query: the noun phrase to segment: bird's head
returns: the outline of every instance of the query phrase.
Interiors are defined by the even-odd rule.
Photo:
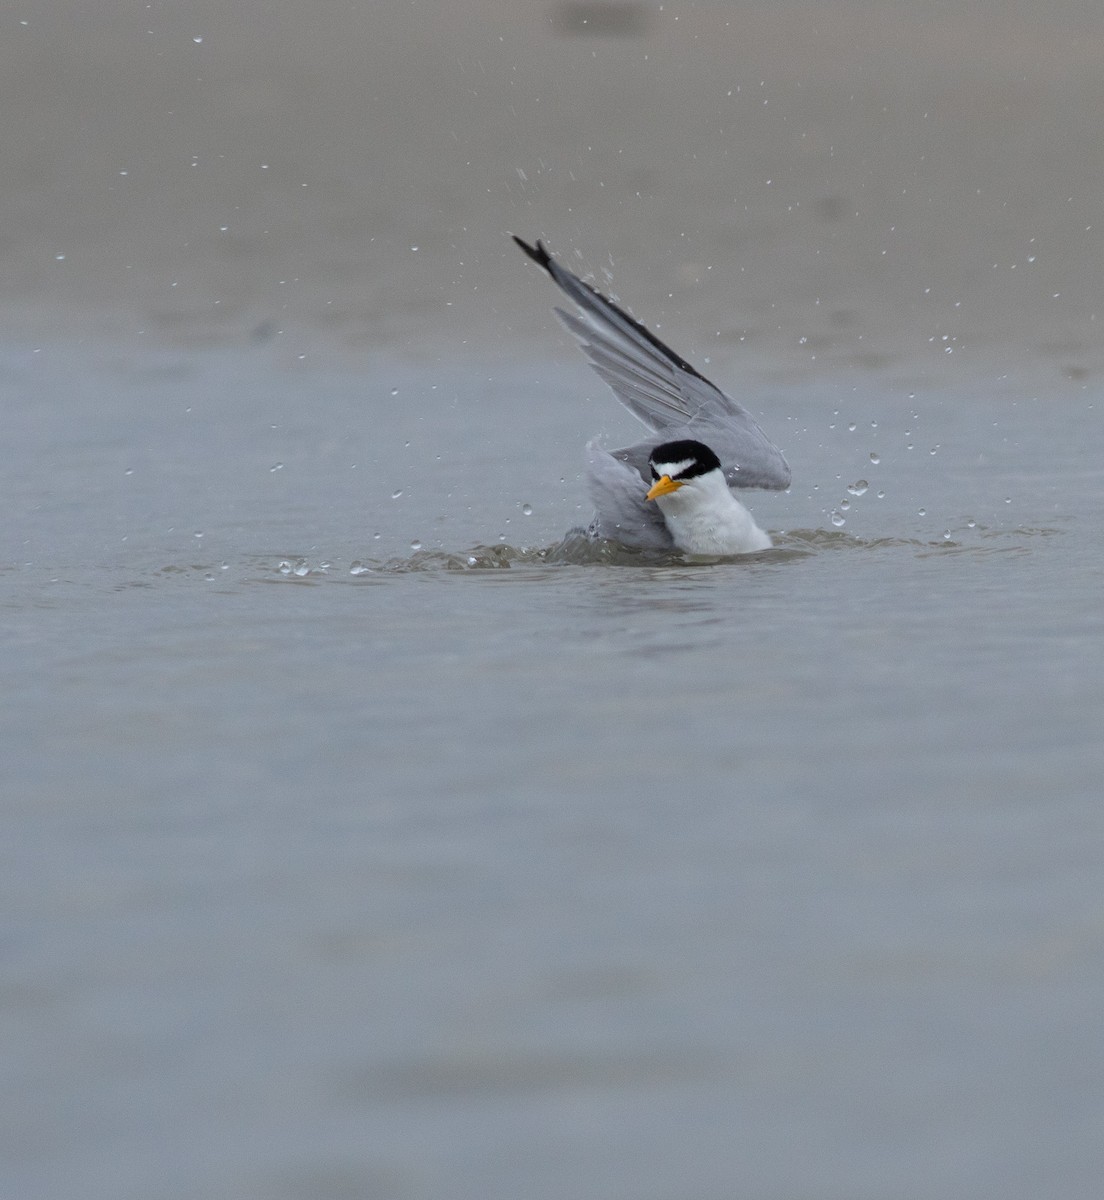
[[[716,454],[706,445],[694,440],[681,440],[657,445],[649,455],[649,466],[653,483],[646,496],[649,501],[670,495],[686,487],[697,488],[704,478],[714,472],[721,472],[721,464]]]

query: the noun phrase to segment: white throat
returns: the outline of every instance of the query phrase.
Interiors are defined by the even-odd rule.
[[[686,481],[678,490],[656,498],[670,533],[677,547],[686,554],[708,556],[727,556],[748,553],[771,548],[772,542],[768,534],[757,526],[751,514],[733,495],[721,471],[716,469]]]

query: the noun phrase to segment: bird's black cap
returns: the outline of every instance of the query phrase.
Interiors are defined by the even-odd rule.
[[[653,468],[653,475],[655,464],[668,465],[688,461],[688,465],[677,473],[674,478],[684,480],[703,475],[712,470],[721,468],[721,463],[715,452],[703,443],[689,438],[660,444],[651,451],[648,461]]]

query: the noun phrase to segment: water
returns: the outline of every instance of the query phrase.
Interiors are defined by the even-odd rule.
[[[748,10],[737,46],[720,5],[618,17],[591,41],[568,5],[540,26],[476,5],[461,30],[380,17],[404,57],[336,29],[282,11],[267,52],[227,14],[160,16],[152,36],[105,12],[81,25],[81,49],[119,75],[51,75],[86,107],[101,157],[82,155],[35,70],[10,110],[30,138],[1,195],[10,209],[8,336],[0,351],[5,453],[0,598],[4,606],[1,1192],[25,1200],[612,1198],[1096,1197],[1100,1178],[1101,843],[1104,442],[1088,195],[1101,166],[1093,119],[1057,140],[1070,111],[1100,115],[1101,85],[1077,49],[1100,18],[1068,3],[1034,45],[1009,10],[998,57],[966,8],[897,60],[890,31],[912,31],[910,8],[873,33],[858,77],[800,40],[790,10]],[[749,497],[778,548],[734,562],[694,564],[583,546],[563,535],[584,519],[582,445],[599,430],[618,443],[636,429],[554,326],[552,288],[510,246],[505,228],[581,249],[639,315],[749,404],[794,468],[790,492]],[[69,61],[59,10],[23,34],[28,62]],[[387,98],[376,134],[332,119],[371,87]],[[37,145],[53,146],[85,190],[55,190]],[[544,166],[502,137],[519,127],[547,130]],[[218,210],[258,227],[221,250]],[[390,157],[383,176],[357,155],[373,136]],[[318,92],[289,62],[329,70]],[[442,172],[433,147],[475,165]],[[1063,79],[1039,81],[1032,45]]]
[[[9,837],[5,870],[12,1194],[151,1195],[647,1195],[777,1191],[814,1194],[826,1173],[849,1194],[878,1194],[906,1176],[915,1195],[993,1186],[1022,1196],[1060,1166],[1072,1196],[1096,1166],[1095,1110],[1101,681],[1100,544],[1099,422],[1065,460],[1044,405],[1022,406],[987,470],[977,470],[997,406],[938,407],[925,417],[947,449],[937,461],[901,450],[902,420],[875,397],[887,498],[855,497],[847,529],[832,531],[821,515],[868,446],[821,411],[823,396],[792,392],[789,454],[803,488],[757,499],[756,514],[779,534],[777,551],[708,567],[556,548],[580,487],[534,456],[525,411],[556,413],[554,385],[487,398],[483,379],[455,370],[446,381],[471,427],[425,430],[420,456],[470,443],[472,454],[369,463],[371,443],[401,446],[395,427],[425,424],[415,409],[364,411],[359,379],[281,375],[257,352],[151,386],[70,364],[23,359],[26,426],[10,429],[23,538],[5,571]],[[538,494],[529,549],[472,538],[504,528],[521,494]],[[567,397],[558,453],[576,456],[590,406]],[[412,529],[432,530],[437,548],[403,553]],[[81,390],[80,412],[41,416]],[[306,390],[322,418],[295,422]],[[478,466],[488,428],[501,458]],[[272,475],[273,442],[288,467]]]

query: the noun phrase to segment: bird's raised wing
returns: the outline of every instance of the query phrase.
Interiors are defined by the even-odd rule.
[[[525,253],[547,271],[557,285],[578,306],[579,316],[557,308],[556,313],[579,341],[593,368],[609,385],[619,400],[663,441],[692,437],[709,445],[721,460],[730,486],[781,489],[790,485],[790,472],[784,458],[743,406],[723,392],[646,328],[603,295],[557,262],[539,240],[533,247],[515,236],[514,240]],[[655,439],[616,454],[626,461],[645,460]]]

